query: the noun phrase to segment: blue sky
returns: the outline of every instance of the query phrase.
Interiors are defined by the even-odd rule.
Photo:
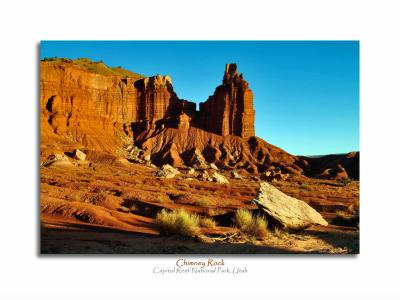
[[[178,97],[199,103],[205,101],[209,95],[213,94],[215,87],[221,84],[226,63],[237,63],[239,72],[243,74],[254,94],[255,119],[256,135],[292,154],[303,155],[314,155],[351,152],[359,149],[359,45],[358,41],[183,41],[43,41],[40,48],[40,57],[64,57],[73,59],[83,57],[101,61],[110,66],[121,66],[129,70],[148,76],[159,74],[167,74],[171,76]]]

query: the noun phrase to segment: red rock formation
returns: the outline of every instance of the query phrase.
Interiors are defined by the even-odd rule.
[[[302,168],[304,170],[304,174],[308,176],[321,178],[328,179],[347,179],[345,178],[359,179],[359,166],[360,152],[351,152],[346,154],[336,154],[328,155],[317,157],[299,157],[303,160],[307,160],[307,165],[303,165],[299,164]]]
[[[201,124],[205,130],[224,136],[229,135],[234,135],[247,138],[255,135],[254,126],[253,92],[249,89],[247,82],[243,78],[242,74],[238,73],[236,64],[227,64],[223,80],[223,84],[217,87],[213,96],[210,96],[206,102],[200,104]]]
[[[144,150],[144,155],[150,154],[153,161],[159,165],[167,163],[177,167],[184,165],[202,165],[199,161],[204,159],[208,164],[213,163],[221,168],[228,169],[243,169],[251,173],[256,173],[259,171],[265,171],[270,165],[280,166],[283,173],[296,173],[290,171],[291,169],[301,174],[302,170],[296,163],[298,159],[281,149],[269,144],[261,139],[254,137],[247,139],[231,135],[223,136],[208,132],[198,128],[185,126],[187,119],[187,115],[182,115],[182,125],[177,128],[171,128],[157,129],[146,131],[139,131],[139,134],[135,136],[135,140],[140,148]]]
[[[146,78],[136,81],[134,85],[137,90],[137,117],[131,120],[132,122],[140,120],[157,120],[162,119],[168,116],[177,115],[178,103],[179,101],[173,89],[171,78],[168,76],[157,75],[152,77]]]
[[[200,112],[196,110],[196,103],[179,99],[175,93],[169,76],[158,76],[142,78],[136,74],[130,77],[111,74],[98,74],[69,60],[60,61],[41,61],[40,68],[41,153],[78,149],[107,152],[117,156],[124,152],[124,146],[133,142],[142,148],[145,156],[151,154],[151,159],[158,164],[169,163],[176,166],[211,163],[223,168],[239,168],[254,173],[265,171],[271,167],[277,167],[284,173],[323,177],[325,169],[330,176],[358,178],[359,154],[351,154],[346,158],[334,157],[315,159],[294,156],[254,136],[254,120],[253,95],[242,75],[238,74],[236,64],[227,64],[222,85],[216,88],[214,95],[200,105]]]
[[[178,105],[179,101],[173,90],[171,79],[167,76],[157,76],[141,79],[118,76],[106,76],[90,72],[81,68],[73,63],[43,61],[40,65],[40,96],[41,118],[41,137],[44,142],[48,139],[58,139],[84,145],[90,148],[107,151],[111,151],[120,148],[122,144],[132,137],[131,124],[141,120],[146,120],[151,123],[164,118],[172,114]]]
[[[44,140],[49,137],[65,139],[96,149],[111,151],[121,146],[121,137],[132,138],[131,124],[141,122],[136,126],[146,131],[159,125],[163,126],[167,123],[180,123],[181,120],[172,121],[183,113],[189,116],[191,120],[185,120],[185,126],[194,121],[197,127],[222,135],[234,135],[244,137],[254,136],[254,112],[252,104],[253,93],[248,89],[248,85],[238,73],[235,64],[227,65],[222,85],[216,89],[215,95],[201,105],[201,112],[196,112],[196,104],[185,100],[180,100],[175,93],[169,76],[157,76],[139,79],[120,76],[108,76],[97,74],[81,68],[71,61],[42,61],[41,66],[40,82],[41,125]]]

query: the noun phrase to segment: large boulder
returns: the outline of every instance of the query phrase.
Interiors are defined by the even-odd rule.
[[[73,165],[65,155],[59,154],[53,154],[49,156],[48,155],[46,162],[45,162],[41,165],[48,167],[50,166],[55,167],[68,167],[73,166]]]
[[[200,173],[198,175],[198,179],[202,181],[213,181],[213,179],[212,179],[207,171],[208,170],[202,170],[204,171],[200,171]]]
[[[167,164],[164,164],[161,169],[156,172],[156,176],[160,177],[164,177],[170,179],[170,178],[174,178],[177,174],[181,174],[180,173],[178,170],[171,166]]]
[[[194,175],[196,173],[194,168],[191,167],[187,170],[187,174],[190,175]]]
[[[86,154],[80,150],[79,149],[75,149],[73,152],[73,157],[78,160],[85,161],[86,157]]]
[[[242,179],[242,176],[241,175],[236,172],[238,171],[232,170],[231,173],[232,178],[237,179]]]
[[[283,181],[287,179],[289,175],[287,174],[283,174],[279,168],[272,168],[268,170],[262,173],[261,172],[260,178],[261,180],[270,182],[273,181]]]
[[[127,151],[128,151],[126,158],[128,159],[128,161],[136,163],[144,163],[144,161],[140,158],[143,154],[143,150],[134,145],[131,145],[127,147]]]
[[[314,209],[305,202],[289,196],[283,193],[273,186],[266,182],[261,182],[259,190],[253,202],[259,206],[266,214],[276,220],[286,228],[293,229],[299,229],[306,228],[312,225],[320,225],[327,226],[328,224],[326,220]]]
[[[210,168],[215,170],[218,171],[219,170],[217,166],[213,163],[211,163],[210,166]]]
[[[211,177],[214,182],[221,184],[229,184],[229,180],[224,176],[216,172],[214,172]]]

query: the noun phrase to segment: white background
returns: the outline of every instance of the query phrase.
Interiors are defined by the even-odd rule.
[[[170,1],[53,1],[2,1],[0,12],[1,43],[0,47],[1,105],[0,126],[1,130],[0,271],[0,299],[98,299],[177,298],[194,299],[198,298],[249,299],[256,296],[268,299],[393,299],[400,296],[398,233],[399,211],[399,173],[398,145],[400,72],[399,57],[399,10],[395,1],[249,1]],[[349,257],[301,256],[245,256],[225,257],[228,264],[246,265],[250,273],[240,276],[156,276],[152,274],[153,267],[159,264],[169,266],[176,260],[176,256],[132,256],[43,258],[38,256],[38,163],[38,42],[43,39],[265,39],[361,40],[361,255]]]

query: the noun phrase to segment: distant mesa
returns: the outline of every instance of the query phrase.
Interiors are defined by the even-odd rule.
[[[132,143],[141,148],[144,156],[150,156],[153,162],[160,165],[168,163],[174,166],[189,165],[194,161],[194,152],[208,163],[215,163],[219,168],[240,169],[253,173],[263,172],[272,168],[278,168],[286,173],[314,176],[318,172],[321,177],[348,176],[357,173],[355,165],[346,161],[356,161],[358,157],[349,157],[331,166],[321,158],[316,159],[294,156],[256,137],[254,127],[255,111],[253,105],[253,93],[235,63],[227,64],[223,76],[222,84],[217,87],[212,95],[196,109],[196,103],[179,98],[175,92],[170,77],[159,75],[146,77],[119,67],[111,68],[100,62],[93,62],[87,59],[70,60],[66,59],[47,59],[40,62],[40,80],[41,144],[56,144],[66,149],[81,148],[121,155],[125,146]]]

